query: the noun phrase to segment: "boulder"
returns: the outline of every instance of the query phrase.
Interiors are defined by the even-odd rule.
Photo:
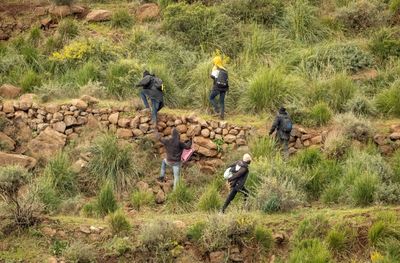
[[[20,94],[22,90],[21,88],[14,86],[10,84],[2,84],[4,85],[0,86],[0,97],[2,97],[8,99],[12,99],[17,98]]]
[[[239,131],[236,129],[231,129],[229,132],[229,134],[234,135],[235,135],[235,136],[239,134]]]
[[[208,129],[204,129],[202,130],[201,131],[201,135],[206,138],[210,137],[210,131]]]
[[[77,119],[73,116],[67,115],[69,116],[65,116],[64,118],[64,122],[67,128],[68,127],[69,127],[77,124]]]
[[[86,8],[82,6],[74,4],[75,5],[71,5],[71,12],[74,14],[81,15],[79,14],[84,14],[86,12]]]
[[[87,118],[87,125],[85,125],[89,128],[94,129],[98,129],[100,127],[100,123],[93,115],[89,114]]]
[[[12,101],[4,101],[3,103],[3,107],[2,111],[5,113],[13,113],[14,111],[14,105]]]
[[[108,21],[110,20],[112,16],[112,12],[108,10],[93,10],[87,14],[86,19],[89,22],[95,22]]]
[[[66,135],[60,133],[48,127],[43,131],[35,138],[29,142],[27,146],[30,156],[37,158],[44,158],[46,161],[52,157],[65,146],[66,142]]]
[[[78,99],[73,99],[71,103],[72,103],[72,105],[76,107],[78,109],[84,111],[88,108],[88,102],[87,104],[84,100]]]
[[[49,13],[55,16],[64,17],[71,15],[72,15],[72,11],[70,6],[66,5],[62,5],[60,6],[53,6],[49,9]]]
[[[206,148],[202,146],[195,144],[193,144],[193,149],[200,154],[207,157],[216,157],[218,154],[219,153],[215,150]]]
[[[136,188],[141,192],[145,192],[150,190],[151,191],[148,184],[146,182],[140,181],[136,183]]]
[[[140,122],[141,124],[146,123],[148,123],[151,119],[147,116],[144,116],[140,117]]]
[[[172,134],[172,128],[170,127],[166,127],[163,131],[163,135],[166,136],[168,136]]]
[[[157,192],[155,200],[157,204],[161,204],[165,202],[166,199],[165,194],[161,189]]]
[[[82,96],[81,96],[80,100],[84,101],[85,102],[89,105],[94,105],[99,103],[99,100],[96,98],[88,95],[84,95]]]
[[[225,259],[225,253],[222,251],[214,251],[216,252],[211,252],[209,255],[210,259],[210,263],[219,263],[227,261]]]
[[[201,131],[201,126],[197,124],[198,125],[190,125],[187,131],[187,135],[188,137],[192,137],[200,135]]]
[[[19,99],[19,105],[21,110],[25,111],[29,110],[32,106],[33,105],[33,101],[36,95],[31,93],[27,93],[29,94],[23,94]]]
[[[390,132],[400,132],[400,124],[394,124],[390,126]]]
[[[320,135],[316,136],[312,138],[311,139],[311,144],[314,145],[321,144],[322,142],[322,137],[323,136]]]
[[[144,133],[139,129],[133,129],[132,132],[134,137],[139,137],[144,135]]]
[[[235,135],[227,134],[229,135],[225,135],[223,138],[225,142],[229,144],[234,142],[236,141],[236,137]]]
[[[123,128],[119,128],[116,133],[117,137],[123,139],[128,139],[132,137],[133,135],[132,131],[129,129]]]
[[[63,133],[65,132],[67,126],[66,126],[65,122],[61,121],[59,122],[57,122],[52,125],[53,129],[58,132]]]
[[[149,127],[149,124],[145,123],[143,123],[139,125],[139,129],[144,133],[146,133],[149,129],[150,125]]]
[[[125,128],[128,127],[131,121],[129,121],[131,120],[126,118],[122,118],[118,120],[118,126],[123,127],[121,128]]]
[[[15,149],[15,141],[8,136],[2,132],[0,132],[0,149],[3,149],[11,151]]]
[[[1,152],[0,153],[0,166],[18,165],[23,167],[27,169],[31,169],[35,167],[37,162],[34,158],[28,156],[17,154],[12,154]]]
[[[154,3],[147,3],[138,7],[136,11],[136,17],[140,22],[145,21],[152,20],[158,18],[160,14],[160,9],[158,5]]]
[[[185,124],[181,124],[177,126],[176,125],[176,129],[180,132],[178,133],[183,134],[187,132],[187,126]]]
[[[374,139],[374,142],[379,145],[385,145],[387,143],[387,139],[385,135],[380,134],[376,134],[373,139]]]
[[[108,117],[108,121],[112,124],[117,124],[119,119],[119,112],[117,112],[112,114]]]
[[[59,112],[57,112],[52,115],[52,119],[57,122],[58,121],[62,121],[64,118],[63,114]]]
[[[131,121],[130,123],[130,127],[134,129],[137,129],[139,126],[140,122],[140,118],[139,116],[135,116]]]
[[[45,110],[47,113],[51,113],[53,114],[59,111],[60,111],[60,106],[56,104],[50,103],[52,104],[49,104],[45,106]]]
[[[400,138],[400,132],[394,132],[389,135],[391,136],[389,136],[391,140],[399,140]]]
[[[193,142],[198,145],[204,147],[208,149],[215,150],[217,149],[217,145],[212,141],[209,139],[201,137],[194,137]]]

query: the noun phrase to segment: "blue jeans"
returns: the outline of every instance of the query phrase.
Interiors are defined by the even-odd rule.
[[[157,124],[157,113],[160,107],[160,102],[154,99],[150,99],[151,101],[151,111],[152,119],[153,123]],[[147,97],[143,90],[142,90],[140,94],[140,96],[144,104],[145,108],[150,109],[150,105],[149,105]]]
[[[212,105],[214,109],[214,111],[221,114],[221,116],[224,116],[224,110],[225,106],[224,103],[226,91],[220,91],[216,89],[213,89],[211,92],[210,96],[209,98]],[[219,95],[220,110],[219,111],[218,106],[215,100],[216,95],[217,96]]]
[[[166,169],[167,165],[172,167],[173,171],[174,179],[174,184],[173,189],[175,190],[176,187],[179,181],[180,173],[180,168],[181,164],[180,162],[172,163],[168,163],[166,159],[163,159],[161,166],[161,171],[160,178],[164,178],[165,177]]]

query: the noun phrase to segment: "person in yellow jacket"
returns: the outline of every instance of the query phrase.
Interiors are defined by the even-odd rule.
[[[214,57],[213,62],[214,67],[211,73],[211,77],[213,80],[213,86],[209,98],[214,110],[214,114],[219,114],[221,119],[224,119],[225,107],[225,95],[229,88],[228,73],[225,67],[221,56],[218,55]],[[215,100],[216,96],[219,96],[219,107]]]

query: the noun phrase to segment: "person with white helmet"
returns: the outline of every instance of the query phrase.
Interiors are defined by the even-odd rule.
[[[235,197],[238,192],[241,192],[245,197],[245,201],[247,198],[249,193],[247,189],[245,187],[245,183],[247,179],[249,172],[249,168],[248,168],[250,164],[252,159],[250,155],[248,153],[244,154],[242,160],[239,161],[231,165],[232,176],[228,178],[228,182],[229,182],[231,189],[231,191],[228,196],[221,210],[223,214],[230,203]]]

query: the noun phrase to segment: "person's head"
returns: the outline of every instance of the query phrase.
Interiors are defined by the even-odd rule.
[[[213,62],[214,66],[217,66],[219,68],[223,68],[223,61],[221,56],[218,55],[213,58]]]
[[[147,70],[146,69],[143,73],[143,77],[148,76],[146,75],[150,75],[150,72]]]
[[[279,113],[283,114],[286,113],[286,108],[283,106],[282,105],[279,109]]]
[[[243,162],[247,162],[245,163],[250,164],[252,160],[251,156],[247,153],[243,155]]]

